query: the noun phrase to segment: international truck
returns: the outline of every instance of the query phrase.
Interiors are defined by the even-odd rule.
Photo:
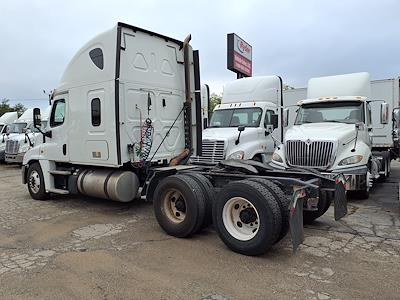
[[[271,164],[274,168],[284,170],[296,169],[315,170],[330,176],[340,173],[344,175],[346,179],[345,187],[347,191],[354,191],[360,198],[368,198],[370,189],[375,180],[389,176],[391,155],[389,147],[384,144],[380,144],[383,140],[392,138],[391,131],[385,128],[388,124],[390,119],[389,106],[386,99],[380,98],[381,94],[375,94],[376,98],[371,93],[371,86],[369,73],[355,73],[342,75],[313,78],[308,81],[307,98],[299,101],[295,120],[293,126],[286,130],[283,143],[277,147],[273,155]],[[305,220],[311,222],[325,212],[330,205],[330,201],[323,199],[314,211],[306,212],[304,216]],[[290,119],[288,109],[284,109],[285,127]]]
[[[221,104],[217,105],[215,108],[210,121],[209,127],[203,131],[202,150],[202,156],[193,158],[192,161],[210,163],[217,163],[225,159],[251,159],[256,161],[265,163],[269,161],[275,148],[275,141],[271,134],[273,134],[280,138],[281,132],[281,128],[278,124],[280,117],[279,108],[281,105],[282,79],[278,76],[260,76],[258,77],[245,78],[232,81],[224,86],[223,94]]]
[[[19,119],[13,128],[10,129],[12,136],[10,136],[6,142],[5,151],[5,162],[10,163],[21,164],[24,156],[27,151],[32,147],[42,141],[42,135],[38,129],[34,127],[33,120],[33,109],[28,109]],[[49,113],[50,107],[48,107],[41,116],[41,125],[42,129],[46,127]]]
[[[0,162],[4,162],[5,160],[5,150],[6,140],[8,139],[7,130],[8,130],[8,126],[18,119],[18,113],[16,112],[5,112],[0,118]]]
[[[320,191],[329,191],[337,207],[335,219],[343,217],[347,212],[342,175],[332,179],[313,172],[274,170],[266,165],[252,160],[223,160],[218,165],[188,164],[189,158],[194,155],[201,156],[203,119],[201,112],[199,53],[190,46],[190,35],[183,41],[123,23],[118,23],[115,27],[95,37],[82,47],[72,59],[64,72],[60,84],[51,95],[52,108],[46,130],[41,129],[40,109],[33,109],[34,126],[43,132],[44,141],[26,152],[23,160],[22,179],[33,199],[46,200],[52,194],[89,196],[124,202],[140,198],[153,202],[154,214],[161,227],[167,234],[181,238],[188,237],[213,223],[222,241],[232,250],[247,255],[258,255],[264,253],[291,231],[294,250],[302,242],[303,234],[302,211],[304,203],[318,202]]]

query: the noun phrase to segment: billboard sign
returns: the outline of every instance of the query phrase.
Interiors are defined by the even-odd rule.
[[[252,46],[246,42],[237,35],[233,33],[227,35],[227,68],[232,71],[237,73],[242,77],[248,77],[252,76]]]

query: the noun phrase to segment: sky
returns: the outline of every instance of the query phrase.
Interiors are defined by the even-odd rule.
[[[47,97],[43,92],[56,88],[67,64],[80,47],[94,36],[112,27],[120,21],[182,40],[191,32],[193,48],[200,51],[201,82],[209,84],[211,92],[221,93],[225,83],[235,79],[237,75],[226,68],[226,34],[234,32],[253,46],[253,75],[280,75],[285,83],[295,87],[305,87],[310,77],[366,71],[371,74],[372,79],[392,78],[400,75],[400,0],[339,0],[335,1],[307,0],[260,0],[201,1],[161,0],[116,0],[112,1],[98,0],[71,0],[67,1],[49,0],[2,0],[0,4],[0,99],[9,98],[12,105],[20,101],[28,107],[38,106],[46,107]]]

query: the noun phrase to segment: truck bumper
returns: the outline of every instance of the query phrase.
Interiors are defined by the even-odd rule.
[[[22,164],[25,153],[11,154],[7,154],[6,152],[5,157],[5,161],[8,163],[13,163]]]
[[[367,186],[367,174],[368,170],[366,166],[360,166],[362,167],[358,167],[332,171],[331,175],[335,174],[342,173],[344,176],[346,180],[345,187],[346,190],[350,191],[365,190]]]

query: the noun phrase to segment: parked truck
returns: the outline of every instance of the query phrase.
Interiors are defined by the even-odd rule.
[[[302,242],[302,216],[303,202],[317,203],[320,191],[330,191],[337,208],[335,218],[339,219],[347,213],[343,182],[340,174],[335,180],[313,172],[277,171],[264,164],[254,161],[225,160],[214,166],[201,164],[195,165],[186,164],[191,155],[201,156],[202,146],[202,122],[200,89],[199,54],[189,44],[190,36],[181,41],[153,32],[119,22],[116,27],[94,38],[81,48],[69,63],[59,85],[54,91],[51,97],[52,106],[48,125],[45,131],[41,129],[40,109],[33,109],[34,126],[43,132],[44,142],[30,149],[23,158],[22,179],[33,199],[42,200],[48,199],[50,193],[61,194],[83,195],[124,202],[131,201],[140,197],[147,201],[152,201],[157,221],[165,232],[176,237],[188,237],[213,223],[220,237],[228,247],[237,252],[248,255],[262,254],[286,235],[290,227],[294,249]]]
[[[261,162],[268,162],[275,148],[275,139],[271,136],[273,134],[280,138],[281,132],[281,128],[278,124],[280,117],[280,109],[282,98],[282,79],[278,76],[261,76],[257,77],[246,78],[233,81],[225,85],[221,103],[215,107],[210,122],[209,127],[203,131],[202,150],[202,156],[193,158],[192,161],[210,163],[216,163],[226,159],[250,159]]]
[[[18,113],[16,112],[5,112],[0,118],[0,132],[1,136],[0,137],[0,162],[4,162],[5,160],[5,152],[6,140],[8,139],[9,135],[7,134],[8,128],[8,126],[18,119]]]
[[[12,137],[11,135],[6,142],[5,153],[5,163],[12,163],[21,164],[24,156],[27,151],[35,145],[42,141],[43,137],[39,130],[34,127],[33,120],[33,109],[28,109],[19,119],[15,126],[11,129],[12,133]],[[43,130],[46,127],[49,114],[50,107],[47,107],[41,116],[41,126]]]
[[[299,101],[296,117],[293,126],[286,130],[283,143],[275,150],[271,164],[274,168],[284,170],[299,169],[320,171],[328,176],[333,176],[338,173],[344,174],[346,181],[346,191],[356,191],[359,197],[368,198],[369,191],[375,179],[389,177],[390,169],[390,149],[385,147],[377,146],[374,142],[376,131],[383,130],[388,124],[390,116],[389,111],[389,106],[385,99],[372,97],[370,80],[368,72],[315,78],[309,80],[306,99]],[[315,210],[305,214],[305,220],[312,221],[329,209],[330,201],[325,200],[314,206]],[[289,109],[284,109],[284,118],[287,127],[289,119]],[[389,129],[389,136],[391,139],[391,133]],[[384,138],[380,134],[378,138]]]

